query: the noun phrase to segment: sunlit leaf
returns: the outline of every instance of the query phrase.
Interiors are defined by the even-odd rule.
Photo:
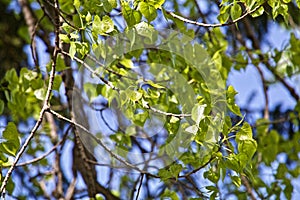
[[[16,125],[12,122],[9,122],[2,134],[3,138],[5,141],[0,143],[0,149],[5,153],[12,156],[15,156],[20,146],[20,142],[19,135]]]
[[[242,13],[242,10],[240,5],[236,2],[235,2],[231,8],[230,11],[231,18],[234,20],[240,17]]]
[[[139,5],[139,9],[143,15],[149,22],[153,21],[156,17],[157,15],[156,8],[150,4],[145,2],[140,2]]]

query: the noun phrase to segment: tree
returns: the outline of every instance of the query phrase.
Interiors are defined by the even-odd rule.
[[[297,194],[292,181],[299,179],[300,170],[299,157],[300,146],[299,117],[300,108],[299,87],[292,82],[300,73],[300,41],[296,31],[300,22],[299,1],[283,0],[199,1],[151,0],[143,1],[109,0],[93,1],[77,0],[19,0],[17,5],[10,1],[1,2],[1,61],[1,93],[0,108],[2,128],[2,138],[0,142],[1,192],[3,196],[18,199],[79,199],[84,198],[109,199],[223,199],[230,197],[237,199],[291,199]],[[258,110],[238,106],[235,99],[238,92],[228,82],[228,75],[234,70],[242,71],[253,66],[258,72],[264,97],[264,107]],[[293,110],[270,106],[270,88],[279,83],[294,101]],[[277,49],[268,43],[269,29],[274,25],[289,32],[288,44],[281,49]],[[24,54],[24,47],[31,50]],[[44,66],[47,56],[49,60]]]

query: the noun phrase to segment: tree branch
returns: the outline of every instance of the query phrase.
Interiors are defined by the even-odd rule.
[[[246,190],[251,199],[252,200],[256,200],[256,198],[252,190],[251,184],[250,186],[248,179],[247,181],[247,178],[243,175],[241,175],[241,180],[243,184],[246,188]]]
[[[250,14],[251,14],[257,11],[262,5],[260,5],[251,10],[246,9],[246,11],[243,15],[236,19],[226,23],[222,23],[212,24],[203,23],[191,20],[183,17],[174,13],[175,12],[167,11],[165,10],[166,13],[177,19],[178,19],[183,22],[199,26],[204,27],[208,27],[213,28],[227,26],[232,25],[238,22],[243,19]]]
[[[129,163],[118,155],[111,151],[108,146],[105,145],[100,139],[95,136],[88,130],[83,126],[80,124],[69,119],[50,109],[46,111],[51,113],[59,119],[67,122],[71,124],[80,129],[91,136],[98,144],[114,158],[122,163],[126,166],[139,172],[143,174],[147,174],[153,177],[159,178],[158,177],[157,175],[154,175],[140,169],[134,165],[133,165]]]
[[[136,200],[138,200],[138,199],[142,185],[144,176],[144,174],[141,174],[140,182],[137,193],[136,198]]]
[[[18,162],[25,151],[27,147],[33,138],[36,132],[42,123],[43,117],[46,111],[49,110],[50,106],[49,104],[55,75],[56,69],[56,61],[60,50],[59,45],[59,19],[56,19],[55,32],[55,48],[53,54],[52,60],[52,64],[50,76],[46,95],[45,98],[43,106],[40,112],[39,117],[37,121],[31,131],[30,134],[22,146],[17,154],[15,159],[13,163],[9,169],[3,181],[0,190],[1,195],[2,194],[3,198],[5,198],[5,189],[8,181],[10,177],[16,166],[17,162]]]
[[[41,160],[45,158],[49,155],[54,151],[61,145],[66,141],[68,135],[69,129],[70,131],[71,126],[70,126],[67,131],[62,140],[60,141],[47,152],[40,156],[31,160],[21,163],[16,165],[16,167],[26,166],[27,165],[32,164]]]

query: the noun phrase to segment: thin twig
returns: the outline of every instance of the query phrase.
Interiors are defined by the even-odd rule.
[[[124,165],[141,173],[150,175],[150,176],[158,178],[158,176],[153,174],[151,174],[145,171],[140,169],[134,165],[133,165],[129,163],[118,155],[111,151],[107,145],[103,143],[103,141],[95,136],[88,130],[83,126],[80,124],[69,119],[50,109],[49,109],[46,111],[51,113],[59,119],[67,122],[71,124],[80,129],[91,136],[98,144],[114,158],[124,164]]]
[[[108,129],[115,133],[119,130],[114,130],[111,126],[107,121],[103,115],[103,111],[107,108],[103,108],[99,110],[100,114],[100,116],[102,120],[106,126],[107,128],[108,126]],[[122,133],[125,133],[125,131],[121,130]]]
[[[260,5],[251,10],[246,10],[246,11],[243,15],[236,19],[226,23],[221,23],[211,24],[203,23],[195,21],[188,19],[176,14],[173,12],[169,11],[165,11],[166,13],[171,15],[171,16],[184,22],[187,23],[203,27],[208,27],[213,28],[227,26],[232,25],[243,19],[250,14],[251,14],[257,11],[262,5]]]
[[[259,65],[255,64],[254,66],[255,66],[260,76],[263,88],[263,92],[265,101],[264,112],[264,119],[269,119],[269,100],[268,91],[268,87],[266,83],[265,77],[263,72]],[[245,28],[248,36],[252,41],[254,50],[255,49],[260,49],[260,43],[257,39],[248,19],[245,19],[244,22]],[[249,56],[253,64],[254,59],[251,53]],[[245,47],[247,46],[245,41],[242,39],[240,39]]]
[[[141,174],[140,184],[139,185],[136,197],[136,200],[138,200],[139,195],[140,193],[141,187],[143,182],[144,174]]]
[[[299,116],[300,115],[295,115],[292,117],[288,116],[273,120],[274,121],[269,121],[257,123],[256,122],[253,126],[254,128],[265,125],[269,125],[278,124],[293,120],[298,118]]]
[[[34,50],[36,47],[34,37],[34,35],[36,31],[36,25],[39,23],[36,23],[37,19],[33,11],[30,6],[30,2],[29,4],[28,0],[18,0],[18,2],[20,5],[22,9],[22,12],[24,16],[25,21],[28,27],[28,31],[31,39],[31,46],[30,44],[32,51],[32,56],[35,62],[36,65],[36,57],[35,50]]]
[[[300,101],[300,97],[297,93],[295,89],[287,83],[285,79],[280,76],[276,71],[277,70],[273,69],[271,65],[267,62],[268,63],[263,63],[266,65],[267,69],[271,71],[277,80],[282,83],[289,92],[292,97],[297,101]]]
[[[107,80],[102,77],[86,63],[80,59],[75,56],[74,55],[73,59],[82,65],[92,73],[92,75],[95,75],[97,77],[104,83],[114,90],[118,91],[119,93],[119,89],[113,85],[110,81]],[[62,51],[61,52],[61,53],[68,56],[68,57],[72,57],[71,56],[68,52]]]
[[[71,200],[74,194],[76,183],[77,179],[78,178],[74,177],[71,182],[68,188],[65,196],[65,200]]]
[[[109,69],[109,68],[99,61],[94,57],[92,55],[88,54],[87,53],[87,58],[89,58],[97,64],[101,66],[107,71],[120,77],[126,78],[132,80],[137,81],[138,79],[132,77],[126,76],[114,71],[114,70]]]
[[[113,166],[112,164],[108,164],[100,163],[96,161],[88,159],[86,159],[86,163],[87,162],[94,165],[103,167],[107,167],[117,169],[124,169],[127,167],[123,166]]]
[[[44,194],[44,198],[48,200],[51,200],[51,198],[47,190],[47,187],[44,179],[43,179],[39,181],[38,182],[38,183],[40,187]]]
[[[65,22],[71,27],[75,30],[79,30],[81,29],[72,24],[67,20],[66,19],[63,15],[64,14],[68,16],[69,15],[71,15],[67,13],[62,10],[61,10],[57,7],[50,1],[49,0],[45,0],[45,4],[46,2],[49,6],[50,7],[54,10],[56,10],[59,14],[59,15],[62,19]],[[43,7],[45,6],[39,1],[41,0],[37,0],[44,11],[47,10]]]
[[[36,50],[36,44],[35,37],[37,29],[39,26],[40,22],[44,19],[45,15],[43,15],[37,22],[34,28],[34,32],[32,33],[31,34],[31,39],[30,46],[32,57],[34,61],[36,69],[39,74],[40,70],[38,58]]]
[[[205,197],[199,189],[198,187],[191,176],[188,176],[186,177],[189,182],[190,182],[192,186],[191,190],[197,193],[198,196],[204,198]]]
[[[183,114],[185,113],[179,114],[171,113],[159,110],[152,107],[148,105],[149,106],[145,107],[151,110],[156,113],[163,114],[163,115],[176,117],[178,118],[191,117],[191,114]]]
[[[264,119],[269,119],[269,104],[268,89],[264,75],[260,67],[259,66],[255,66],[260,76],[263,87],[263,92],[265,99],[264,114]]]
[[[248,179],[247,181],[247,178],[243,175],[241,175],[241,180],[243,184],[246,188],[246,190],[251,199],[252,200],[256,200],[256,198],[252,190],[251,184],[250,186]]]
[[[211,156],[211,158],[205,163],[201,166],[183,175],[179,175],[178,178],[185,178],[197,172],[205,167],[212,162],[213,159],[215,159],[215,157]]]
[[[41,160],[45,158],[49,155],[55,150],[62,144],[66,141],[68,133],[71,127],[72,126],[70,126],[67,131],[65,135],[64,136],[61,141],[60,141],[47,152],[39,157],[33,159],[29,161],[24,162],[16,165],[16,167],[25,166],[31,164],[32,164]]]

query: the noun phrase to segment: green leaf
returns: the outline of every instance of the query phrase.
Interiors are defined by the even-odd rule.
[[[47,92],[45,88],[41,88],[34,91],[34,93],[35,97],[40,100],[45,100],[46,92]]]
[[[158,175],[163,181],[167,181],[169,179],[173,177],[170,171],[165,169],[160,169],[158,173]]]
[[[11,179],[9,179],[7,185],[6,189],[8,194],[12,194],[14,190],[15,186],[15,182]]]
[[[65,62],[62,56],[57,56],[56,65],[56,71],[59,72],[60,72],[69,68],[69,66],[68,68],[65,64]]]
[[[218,190],[215,186],[209,185],[211,186],[206,186],[205,188],[210,191],[218,191]]]
[[[53,84],[53,88],[51,89],[56,90],[58,91],[61,85],[62,81],[62,77],[60,75],[56,75],[54,78]]]
[[[255,0],[247,0],[246,3],[247,3],[247,7],[250,9],[254,9],[253,8],[256,4],[257,3],[259,2]]]
[[[226,162],[225,163],[226,168],[228,168],[238,172],[239,170],[240,172],[240,166],[236,157],[236,155],[232,154],[230,154],[227,158]]]
[[[13,67],[12,69],[6,72],[5,76],[5,80],[9,82],[11,86],[15,87],[13,86],[18,83],[19,79],[16,71]]]
[[[108,1],[110,4],[112,8],[116,8],[117,6],[117,0],[108,0]]]
[[[230,85],[228,88],[227,93],[227,105],[230,110],[235,114],[239,116],[243,116],[242,115],[240,111],[240,109],[235,102],[235,95],[238,94],[233,87],[233,86]]]
[[[153,21],[157,16],[156,8],[148,3],[144,2],[140,2],[139,5],[138,9],[148,21],[149,22]]]
[[[236,138],[237,142],[244,140],[252,140],[252,130],[250,124],[249,124],[246,122],[244,122],[244,123],[240,130],[236,135]]]
[[[102,4],[104,9],[104,11],[108,13],[112,11],[112,6],[110,2],[106,0],[102,0]]]
[[[143,95],[142,93],[138,91],[134,91],[129,89],[128,88],[126,93],[128,97],[131,101],[135,102],[141,99]]]
[[[264,8],[262,5],[260,8],[250,15],[253,17],[256,17],[261,16],[264,12]]]
[[[24,77],[25,79],[30,81],[37,78],[38,77],[38,73],[30,70],[28,70],[24,73]]]
[[[153,0],[151,1],[155,8],[158,9],[156,8],[161,8],[162,4],[166,1],[164,0]]]
[[[228,10],[230,9],[230,6],[222,6],[220,10],[220,15],[219,13],[218,20],[221,21],[219,22],[223,24],[223,23],[227,22],[228,18],[229,18],[229,14]]]
[[[44,86],[44,80],[40,77],[35,79],[30,82],[31,84],[31,88],[34,90],[38,89]]]
[[[92,33],[95,38],[98,34],[102,35],[106,35],[111,32],[114,31],[114,23],[110,17],[106,15],[104,17],[103,15],[102,21],[98,15],[97,14],[94,18],[94,20],[92,26]]]
[[[136,125],[133,124],[133,125],[128,126],[125,131],[126,135],[130,136],[138,134],[137,133]]]
[[[180,119],[177,117],[172,116],[170,120],[170,123],[175,123],[179,121]]]
[[[134,26],[138,34],[142,36],[150,39],[151,41],[152,39],[152,37],[155,31],[153,27],[154,26],[152,26],[149,24],[145,22],[140,22],[142,23],[137,24]]]
[[[84,84],[84,90],[88,97],[91,103],[96,97],[100,96],[99,95],[97,91],[97,84],[95,84],[87,82],[87,83]]]
[[[204,111],[206,107],[206,105],[198,105],[198,104],[194,106],[192,110],[192,118],[196,123],[196,125],[199,125],[200,121],[205,118]]]
[[[257,144],[255,140],[253,139],[249,139],[251,140],[240,141],[238,145],[238,149],[239,153],[244,154],[246,155],[245,160],[242,161],[246,163],[253,157],[253,156],[256,151],[257,147]]]
[[[85,18],[87,22],[90,22],[92,20],[92,16],[91,15],[89,11]]]
[[[272,8],[272,15],[273,19],[277,19],[276,18],[279,14],[282,15],[286,23],[288,22],[289,13],[288,12],[288,5],[283,2],[277,1],[268,1],[268,3]]]
[[[148,112],[144,112],[136,114],[135,113],[133,120],[134,123],[139,126],[144,126],[144,124],[148,118],[149,114]]]
[[[102,18],[101,29],[103,33],[110,33],[110,32],[114,31],[114,22],[112,20],[109,16],[106,15]]]
[[[103,198],[100,194],[96,194],[96,197],[95,195],[96,200],[104,200],[104,196]]]
[[[210,196],[210,200],[214,200],[218,198],[217,197],[219,193],[219,191],[214,191]]]
[[[59,34],[59,36],[60,40],[61,40],[66,43],[70,43],[70,38],[65,34]]]
[[[121,6],[122,4],[122,13],[126,22],[130,28],[131,27],[134,26],[134,25],[139,23],[141,21],[142,15],[139,11],[133,10],[130,8],[129,4],[130,3],[126,1],[122,1]]]
[[[148,82],[147,80],[147,84],[148,84],[153,87],[159,89],[164,89],[165,87],[153,82],[154,81],[149,80]],[[170,99],[170,101],[175,102],[177,101],[175,96],[172,96]]]
[[[89,51],[89,47],[88,43],[84,42],[80,43],[82,42],[75,42],[76,46],[76,49],[79,54],[80,54],[81,58],[83,58]]]
[[[268,131],[269,123],[270,123],[268,119],[261,118],[263,119],[258,119],[256,122],[257,129],[255,130],[257,130],[257,134],[260,136],[262,136],[266,135]]]
[[[223,65],[222,64],[222,57],[220,53],[220,51],[219,51],[215,52],[215,53],[212,58],[212,59],[214,63],[218,69],[222,69]]]
[[[289,76],[287,77],[292,77],[294,74],[293,67],[291,65],[287,65],[286,68],[286,74]]]
[[[74,0],[74,3],[73,4],[78,11],[80,7],[80,4],[81,6],[80,0]]]
[[[186,132],[191,133],[195,135],[196,135],[199,129],[198,126],[194,125],[190,126],[185,129]]]
[[[70,38],[73,39],[79,39],[79,37],[78,33],[70,33]]]
[[[3,113],[5,104],[3,100],[0,99],[0,115]]]
[[[131,59],[127,59],[125,58],[121,60],[120,59],[120,64],[121,64],[125,67],[129,69],[132,69],[130,68],[134,67],[134,65]]]
[[[291,198],[292,200],[293,189],[294,189],[293,185],[292,185],[290,180],[287,180],[283,183],[287,186],[284,188],[284,194],[286,197],[286,198],[290,200]]]
[[[70,42],[70,48],[69,51],[70,57],[73,61],[73,59],[76,53],[76,46],[75,42]]]
[[[163,198],[161,199],[168,199],[175,200],[179,200],[179,198],[176,192],[175,191],[171,191],[167,188],[164,192],[161,197]]]
[[[235,186],[239,188],[241,185],[241,178],[238,176],[231,176],[231,178],[230,176],[231,180]]]
[[[237,2],[234,2],[234,3],[230,10],[230,14],[233,21],[234,20],[240,17],[242,13],[242,10],[240,6]]]
[[[8,163],[9,163],[8,157],[3,154],[4,153],[0,152],[0,167],[6,165]],[[1,177],[1,171],[0,174],[0,180],[2,180]]]
[[[173,176],[173,177],[177,178],[182,169],[182,165],[178,164],[174,164],[172,165],[171,165],[170,169],[169,169],[171,173]]]
[[[158,174],[162,179],[163,180],[165,181],[171,178],[177,178],[182,169],[182,166],[179,164],[174,164],[170,166],[169,169],[160,169]]]
[[[277,169],[276,178],[279,179],[284,179],[286,174],[288,171],[288,170],[285,164],[281,163],[280,163]]]
[[[4,131],[2,135],[5,140],[4,142],[0,143],[0,149],[5,153],[12,156],[15,156],[20,146],[19,134],[16,126],[13,122],[9,122]]]
[[[219,178],[220,178],[219,173],[212,169],[209,170],[204,173],[204,178],[206,178],[210,180],[211,182],[216,183],[218,182]],[[213,187],[211,191],[214,191],[215,190]]]
[[[246,122],[244,122],[244,123],[240,130],[236,135],[236,141],[238,145],[238,151],[239,153],[237,158],[239,159],[240,165],[243,169],[245,167],[247,163],[253,156],[256,151],[257,147],[257,143],[256,142],[252,137],[252,130],[250,125]]]
[[[235,58],[235,62],[236,60],[234,68],[237,70],[243,69],[247,67],[248,63],[247,58],[246,60],[246,56],[243,55],[241,51],[240,53],[237,54]]]

